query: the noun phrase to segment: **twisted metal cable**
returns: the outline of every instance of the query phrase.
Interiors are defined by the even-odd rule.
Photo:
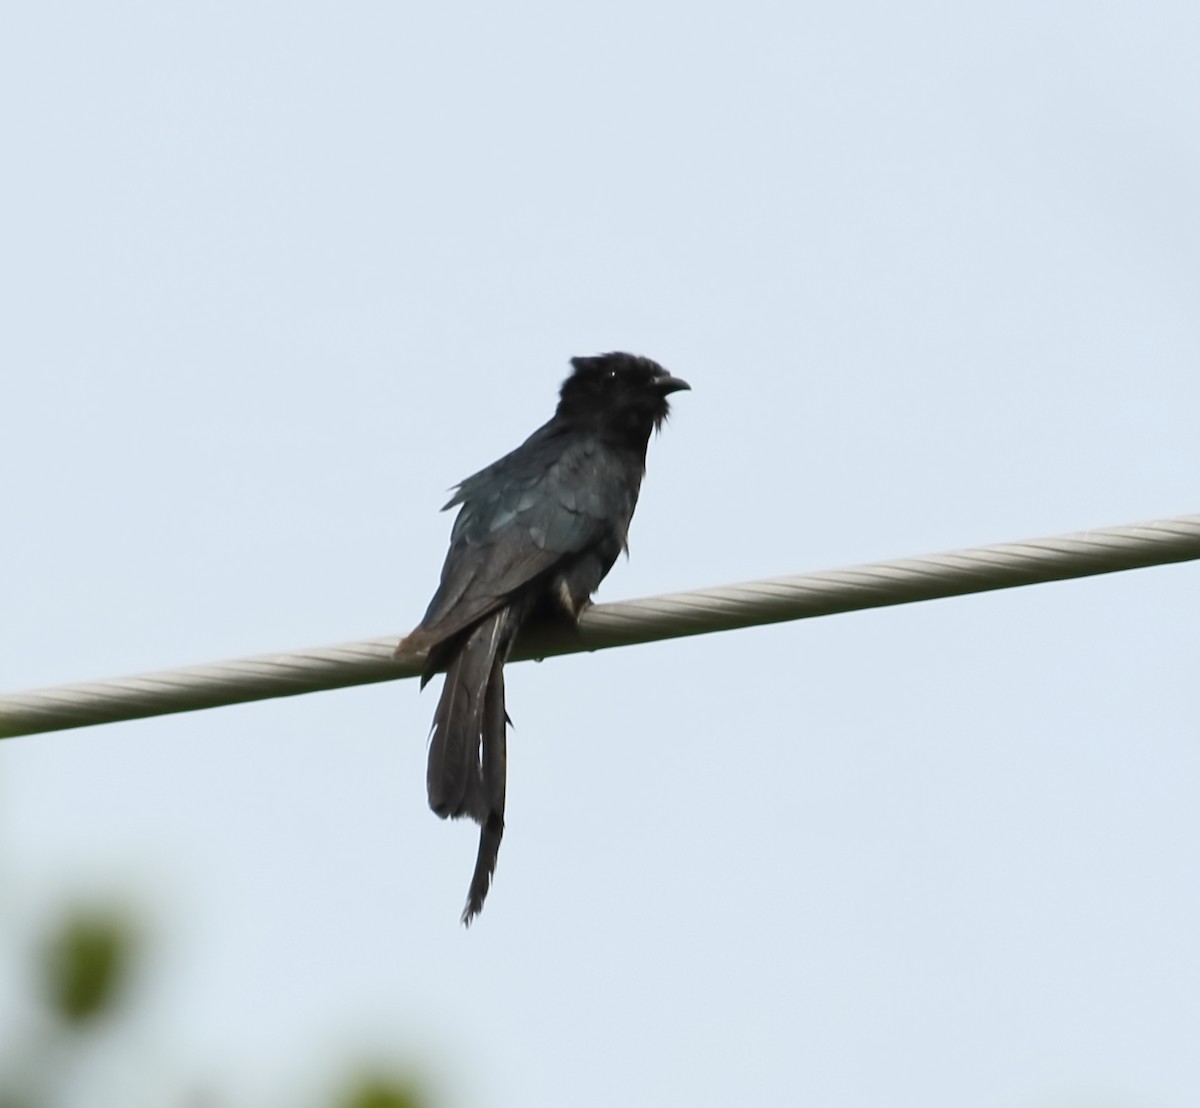
[[[586,612],[578,628],[541,629],[520,639],[512,658],[519,660],[601,649],[733,629],[1200,559],[1200,515],[1187,515],[1147,523],[995,545],[595,606]],[[410,677],[421,673],[421,656],[393,657],[397,636],[385,637],[291,653],[280,653],[0,696],[0,738],[207,708]]]

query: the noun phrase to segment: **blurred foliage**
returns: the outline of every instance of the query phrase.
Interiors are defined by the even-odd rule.
[[[338,1108],[423,1108],[428,1102],[412,1082],[402,1083],[376,1075],[371,1075],[363,1078],[353,1087],[345,1099],[339,1103]]]
[[[132,929],[122,916],[107,910],[85,909],[70,913],[51,936],[45,950],[44,965],[44,991],[50,1008],[65,1024],[78,1027],[104,1015],[116,1002],[129,970],[136,941]]]
[[[40,957],[33,963],[40,1021],[35,1020],[22,1042],[6,1041],[0,1059],[0,1108],[58,1108],[64,1101],[60,1079],[86,1057],[125,1008],[131,1008],[131,979],[138,966],[143,943],[130,915],[108,907],[93,906],[65,910],[38,945]],[[413,1079],[389,1076],[365,1067],[359,1077],[349,1079],[343,1092],[326,1101],[333,1108],[429,1108],[432,1101]],[[202,1103],[217,1105],[223,1101],[206,1096]],[[181,1094],[177,1103],[200,1103]],[[78,1097],[66,1097],[71,1104],[78,1103]],[[113,1049],[120,1049],[118,1038]]]

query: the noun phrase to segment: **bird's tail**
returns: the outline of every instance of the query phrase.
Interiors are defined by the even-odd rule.
[[[504,829],[507,718],[505,708],[503,666],[525,615],[520,605],[511,604],[497,610],[466,631],[446,665],[445,682],[434,718],[427,772],[427,785],[430,808],[442,818],[470,817],[482,826],[476,865],[462,919],[466,925],[479,913],[489,889]]]

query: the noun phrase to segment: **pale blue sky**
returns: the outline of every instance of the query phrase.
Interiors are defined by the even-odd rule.
[[[15,8],[0,39],[4,150],[0,272],[5,537],[0,552],[0,687],[10,690],[410,630],[433,590],[446,543],[445,488],[512,447],[550,414],[569,356],[619,347],[652,356],[694,384],[652,450],[631,549],[599,593],[612,599],[1196,511],[1200,391],[1200,9],[1194,3],[590,5],[63,4]],[[423,1065],[453,1104],[523,1108],[804,1103],[824,1108],[1127,1105],[1190,1108],[1200,1099],[1197,666],[1200,572],[1184,566],[518,666],[510,672],[509,828],[488,909],[470,933],[457,926],[476,836],[426,810],[423,761],[435,693],[408,682],[14,741],[0,748],[0,1009],[10,1042],[24,1019],[21,939],[77,891],[119,891],[147,912],[156,958],[143,1009],[68,1108],[155,1105],[175,1083],[225,1089],[229,1105],[296,1104],[362,1050]]]

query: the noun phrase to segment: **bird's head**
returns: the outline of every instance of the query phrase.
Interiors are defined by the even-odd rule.
[[[614,432],[645,444],[651,430],[659,428],[669,413],[668,394],[690,388],[689,384],[650,359],[626,353],[614,352],[601,355],[571,358],[573,373],[562,384],[558,414],[565,418]]]

